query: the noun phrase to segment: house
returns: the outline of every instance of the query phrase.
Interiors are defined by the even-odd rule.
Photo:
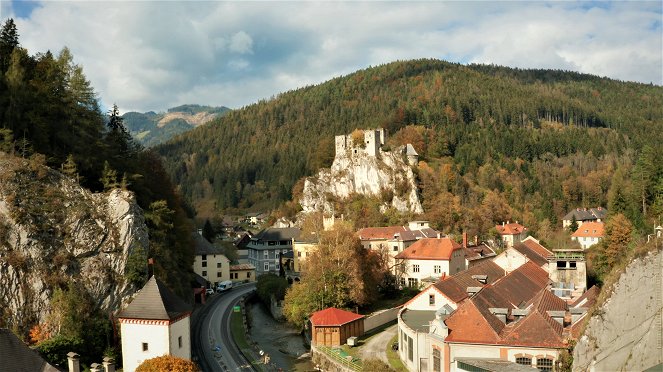
[[[418,287],[425,282],[436,282],[442,275],[453,275],[465,269],[465,254],[461,245],[457,243],[450,238],[446,237],[442,238],[424,238],[419,240],[395,256],[396,264],[399,274],[397,277],[401,285],[406,285],[410,287]]]
[[[248,263],[248,251],[246,248],[251,239],[252,235],[249,231],[243,231],[235,240],[234,238],[233,244],[237,247],[238,259],[239,263]]]
[[[205,238],[198,234],[193,234],[194,246],[194,258],[193,271],[207,280],[211,287],[215,287],[220,282],[230,280],[230,260],[224,255],[222,250],[208,242]]]
[[[585,252],[577,249],[558,249],[553,251],[553,257],[550,258],[550,263],[548,267],[549,276],[553,284],[552,290],[555,295],[570,302],[574,301],[584,293],[587,288],[587,273]]]
[[[252,237],[246,247],[248,255],[248,263],[252,265],[256,268],[256,275],[260,276],[261,274],[272,273],[278,274],[280,270],[280,255],[292,252],[293,241],[298,238],[301,233],[300,228],[267,228]]]
[[[465,254],[466,267],[474,266],[480,263],[488,260],[492,260],[496,255],[495,251],[485,242],[479,242],[476,235],[473,242],[467,242],[467,234],[463,232],[463,247]]]
[[[428,293],[416,297],[404,305],[398,316],[399,356],[409,371],[489,370],[508,371],[525,371],[535,367],[541,370],[552,370],[559,358],[560,352],[568,347],[568,339],[573,337],[573,331],[586,316],[587,307],[572,307],[549,291],[548,272],[532,261],[528,261],[505,276],[500,276],[500,267],[488,261],[467,270],[483,267],[485,272],[492,265],[493,274],[484,277],[474,274],[464,279],[475,280],[481,278],[487,282],[475,287],[468,286],[465,294],[461,285],[456,286],[454,303],[442,301],[431,307],[425,300],[447,282],[457,284],[447,279],[427,288]],[[443,291],[448,299],[453,292],[447,288]],[[457,280],[463,273],[450,277]],[[469,281],[470,285],[477,283]]]
[[[553,253],[541,245],[538,240],[532,237],[526,237],[523,241],[516,244],[512,247],[505,250],[494,258],[494,262],[504,269],[507,273],[516,269],[525,263],[531,261],[548,271],[549,260],[554,256]]]
[[[123,371],[132,372],[145,360],[164,355],[170,355],[189,360],[191,359],[190,319],[191,307],[169,290],[166,285],[154,276],[152,276],[127,307],[119,313],[118,318],[120,324],[123,362]]]
[[[32,349],[25,344],[12,332],[8,329],[4,328],[0,328],[0,365],[2,370],[20,372],[59,372],[60,370],[43,359],[37,351]]]
[[[389,256],[389,266],[394,268],[394,274],[398,274],[395,267],[395,256],[414,243],[418,240],[424,238],[433,238],[442,236],[439,232],[429,227],[428,221],[410,221],[407,226],[371,227],[360,229],[357,234],[364,248],[379,251],[386,251]]]
[[[253,213],[248,213],[245,217],[245,222],[253,226],[255,226],[263,224],[266,220],[268,216],[267,214],[260,212],[251,212]]]
[[[496,225],[495,227],[502,241],[502,244],[507,248],[513,247],[515,243],[517,243],[523,240],[527,237],[527,228],[517,222],[517,221],[512,223],[508,221],[506,223],[502,221],[502,225]]]
[[[572,225],[574,218],[579,228],[581,226],[587,222],[602,222],[606,219],[608,211],[604,208],[599,206],[595,208],[577,208],[573,210],[566,214],[563,218],[563,228],[568,229]]]
[[[295,277],[298,278],[299,274],[305,271],[306,262],[308,258],[318,247],[319,240],[316,234],[313,233],[309,234],[301,234],[298,238],[293,240],[293,249],[294,265],[293,269]]]
[[[238,264],[236,265],[231,265],[229,269],[230,269],[230,279],[234,282],[243,282],[245,281],[252,282],[256,280],[256,271],[254,266],[249,264]]]
[[[358,337],[364,334],[364,316],[347,311],[335,308],[329,308],[313,313],[310,318],[312,332],[311,337],[312,337],[311,344],[318,346],[325,346],[329,347],[338,346],[345,344],[348,338],[354,336]]]
[[[603,238],[604,234],[604,224],[601,222],[597,222],[591,221],[589,222],[585,222],[571,235],[571,239],[578,241],[582,248],[583,249],[587,249],[592,246],[596,244]]]

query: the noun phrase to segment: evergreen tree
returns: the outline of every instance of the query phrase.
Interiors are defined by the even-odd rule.
[[[2,28],[0,32],[0,67],[3,74],[7,69],[13,51],[19,44],[19,37],[17,29],[13,19],[9,18],[5,23]]]
[[[213,243],[215,239],[216,234],[209,220],[210,219],[206,219],[204,225],[202,229],[202,236],[211,243]]]

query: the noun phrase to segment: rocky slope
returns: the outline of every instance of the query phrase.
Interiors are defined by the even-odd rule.
[[[95,194],[83,189],[73,180],[34,161],[0,155],[0,311],[6,326],[16,326],[23,331],[36,322],[43,322],[50,309],[50,299],[55,288],[62,287],[71,282],[88,292],[102,310],[111,311],[118,309],[122,301],[134,293],[136,288],[124,278],[127,267],[127,259],[137,247],[148,248],[148,235],[142,211],[136,203],[132,193],[118,189],[111,192]]]
[[[346,198],[354,194],[379,197],[384,203],[382,208],[393,207],[402,212],[423,213],[423,208],[418,196],[414,174],[404,155],[404,147],[400,147],[391,151],[379,151],[378,156],[371,156],[361,151],[347,155],[336,154],[331,168],[320,170],[317,176],[306,179],[302,196],[300,202],[305,213],[316,211],[333,212],[333,200]]]
[[[663,362],[662,342],[663,332],[661,319],[663,308],[660,295],[663,290],[663,256],[660,250],[632,262],[613,287],[610,298],[606,301],[590,320],[585,332],[574,348],[573,371],[629,371],[644,370]]]

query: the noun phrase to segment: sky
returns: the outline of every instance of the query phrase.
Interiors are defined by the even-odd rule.
[[[0,0],[0,21],[14,17],[22,45],[31,55],[48,50],[57,53],[67,46],[97,92],[104,108],[116,103],[121,111],[164,111],[171,107],[190,103],[238,108],[275,96],[282,92],[320,83],[358,70],[399,60],[432,58],[461,63],[484,63],[523,68],[563,69],[628,81],[663,85],[663,1],[628,2],[458,1],[326,1],[46,1]]]

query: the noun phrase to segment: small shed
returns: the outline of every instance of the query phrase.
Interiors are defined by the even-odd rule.
[[[360,336],[364,334],[364,316],[351,312],[335,308],[328,308],[323,310],[313,313],[310,319],[312,327],[312,344],[330,347],[344,345],[349,337]]]

